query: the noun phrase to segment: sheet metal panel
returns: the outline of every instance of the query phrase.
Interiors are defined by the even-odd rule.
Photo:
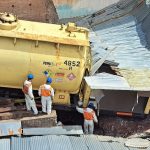
[[[81,126],[57,126],[59,127],[44,128],[24,128],[23,131],[23,135],[79,135],[83,134],[83,131]]]
[[[88,148],[92,150],[96,150],[105,149],[101,143],[98,139],[97,136],[90,135],[88,136],[83,137],[85,138],[85,142]]]
[[[49,144],[47,136],[34,136],[36,137],[31,137],[30,140],[31,145],[29,146],[31,146],[31,150],[50,150]],[[51,144],[53,144],[52,142]]]
[[[0,150],[10,150],[10,139],[0,139]]]
[[[137,25],[136,26],[136,21],[132,16],[128,16],[113,21],[109,23],[103,25],[99,25],[99,28],[95,29],[96,35],[96,36],[100,36],[102,42],[106,44],[105,45],[117,47],[115,51],[114,50],[109,58],[110,60],[114,60],[119,63],[119,68],[150,68],[149,63],[150,65],[150,51],[145,47],[146,45],[145,35],[142,31],[141,28],[141,24]],[[100,42],[98,41],[94,41],[93,46],[93,51],[100,51],[99,47],[96,45],[100,45]],[[100,55],[103,55],[104,51],[98,53],[103,53]],[[128,61],[123,61],[126,60]]]
[[[72,146],[70,140],[68,136],[58,136],[52,135],[54,136],[47,136],[49,144],[49,149],[52,150],[60,150],[58,149],[67,150],[72,150]]]
[[[109,143],[112,149],[115,150],[128,150],[128,149],[123,143],[113,142],[111,143]]]
[[[74,17],[87,15],[97,11],[106,7],[119,1],[119,0],[91,0],[93,1],[89,0],[68,0],[70,1],[66,0],[53,0],[55,6],[58,13],[60,19],[63,18],[70,18]]]
[[[86,77],[85,78],[85,79],[87,83],[91,88],[92,89],[115,89],[126,90],[130,90],[130,87],[126,80],[122,77],[116,75],[112,75],[107,73],[100,73],[94,76]]]
[[[101,142],[102,145],[104,150],[112,150],[112,148],[110,144],[110,142]]]
[[[80,150],[78,149],[85,150],[140,150],[139,148],[135,148],[127,147],[124,145],[125,140],[121,142],[114,139],[114,141],[107,141],[103,142],[99,140],[97,135],[88,135],[80,137],[64,136],[48,135],[50,136],[36,136],[23,138],[19,137],[12,137],[11,139],[11,150],[51,150],[74,150]],[[8,144],[8,148],[9,148],[10,144],[9,140],[4,139],[6,143],[3,143],[4,145]],[[149,150],[150,148],[150,146],[146,149],[144,150]],[[0,145],[3,140],[1,141],[0,139]],[[100,138],[103,139],[102,135]],[[6,150],[10,150],[10,149],[3,149]]]
[[[124,74],[121,72],[124,77],[121,77],[119,76],[106,73],[100,73],[93,76],[85,77],[85,79],[87,83],[90,87],[92,89],[98,89],[115,90],[120,90],[143,91],[150,91],[150,86],[148,78],[150,76],[145,76],[144,72],[143,75],[138,73],[137,74],[137,75],[133,73],[128,71],[124,71]]]
[[[4,136],[17,135],[21,135],[22,131],[21,126],[21,121],[1,121],[0,124],[0,136]]]
[[[73,150],[88,150],[88,147],[86,146],[85,139],[82,137],[75,137],[71,136],[69,137],[72,147]]]
[[[146,7],[145,1],[139,1],[131,0],[125,1],[127,0],[122,0],[116,5],[111,6],[107,8],[102,11],[99,11],[82,19],[77,23],[87,26],[91,29],[90,37],[92,44],[92,50],[98,52],[99,50],[99,55],[103,56],[106,52],[101,49],[104,49],[104,47],[117,47],[115,51],[113,51],[108,60],[114,60],[119,63],[119,68],[141,69],[146,68],[150,69],[150,59],[149,42],[148,44],[149,38],[149,18],[150,10],[147,5]]]
[[[28,138],[22,137],[11,137],[11,150],[31,150],[31,145],[30,138],[26,137]]]

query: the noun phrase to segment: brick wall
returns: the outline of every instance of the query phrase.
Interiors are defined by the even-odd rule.
[[[58,21],[58,17],[56,11],[56,10],[52,1],[52,0],[19,0],[1,0],[0,3],[0,12],[8,12],[16,14],[20,19],[28,20],[32,21],[45,22],[56,23]]]

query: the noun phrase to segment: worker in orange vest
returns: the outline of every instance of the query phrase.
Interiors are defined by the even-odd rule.
[[[38,111],[35,103],[32,87],[32,81],[34,78],[33,74],[28,74],[27,78],[29,79],[25,80],[24,84],[23,85],[23,89],[22,90],[25,96],[25,100],[27,109],[29,111],[31,111],[31,107],[35,115],[39,114],[38,113]]]
[[[77,106],[76,105],[76,110],[80,113],[82,113],[84,117],[84,130],[85,134],[93,134],[94,128],[94,122],[98,123],[98,120],[96,115],[93,109],[94,107],[93,103],[89,103],[88,107],[86,108],[80,108]]]
[[[39,96],[41,96],[42,110],[42,112],[49,114],[51,113],[52,105],[52,101],[54,97],[54,90],[50,85],[52,82],[52,78],[48,77],[46,81],[46,84],[41,85],[39,89]]]

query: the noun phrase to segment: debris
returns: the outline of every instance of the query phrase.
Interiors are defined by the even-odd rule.
[[[59,126],[63,126],[62,122],[60,121],[55,125]]]
[[[134,138],[132,139],[128,139],[125,143],[125,145],[129,147],[140,148],[147,148],[150,144],[150,142],[148,140],[139,138]]]

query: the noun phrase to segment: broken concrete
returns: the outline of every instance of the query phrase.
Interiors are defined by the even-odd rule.
[[[27,128],[32,127],[36,128],[37,127],[42,127],[40,128],[45,127],[49,127],[56,126],[57,121],[57,117],[56,112],[54,109],[50,115],[45,114],[47,115],[41,115],[39,114],[38,116],[26,117],[21,119],[22,128]]]

